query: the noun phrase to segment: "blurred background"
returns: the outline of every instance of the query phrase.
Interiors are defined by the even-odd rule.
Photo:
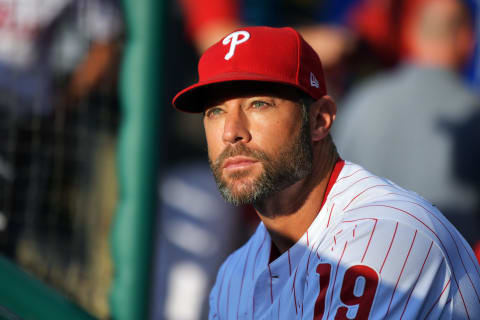
[[[341,156],[424,196],[441,210],[480,254],[480,121],[479,0],[143,0],[0,0],[0,319],[206,319],[208,310],[208,295],[220,263],[252,233],[258,221],[251,207],[233,208],[220,198],[208,167],[201,115],[179,113],[170,106],[171,98],[180,90],[197,80],[196,67],[199,55],[228,32],[245,25],[295,26],[320,55],[324,66],[328,91],[339,105],[333,136]]]

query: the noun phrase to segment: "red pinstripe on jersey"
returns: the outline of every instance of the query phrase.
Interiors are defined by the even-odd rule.
[[[254,267],[252,271],[252,281],[254,281],[255,271],[256,262],[259,254],[261,251],[265,242],[267,235],[267,233],[264,233],[264,236],[260,246],[259,247],[255,255],[254,261],[253,264]]]
[[[227,270],[227,269],[225,266],[223,274],[221,278],[219,290],[217,297],[217,307],[218,309],[220,305],[219,303],[222,290],[224,282],[224,280]]]
[[[361,260],[361,263],[363,263],[365,257],[370,245],[373,235],[375,231],[378,220],[379,219],[373,218],[358,218],[360,219],[350,220],[344,220],[343,223],[349,223],[361,221],[366,220],[372,220],[374,221],[374,225],[370,234],[370,236],[368,242]]]
[[[370,237],[368,241],[367,246],[361,260],[361,262],[362,264],[369,248],[371,241],[372,238],[375,231],[378,220],[376,219],[374,219],[375,221],[372,231],[370,235]]]
[[[427,319],[433,310],[435,306],[436,306],[443,295],[448,286],[450,285],[451,280],[450,278],[444,287],[438,298],[429,310],[424,319]],[[442,263],[443,265],[443,260]]]
[[[330,297],[330,302],[332,302],[333,298],[334,288],[335,290],[335,285],[337,277],[338,271],[340,265],[345,252],[348,244],[348,241],[346,241],[341,255],[336,267],[334,278],[334,282],[333,283],[331,292]],[[331,309],[331,304],[327,314],[327,318],[328,320],[329,316]]]
[[[243,269],[241,282],[240,287],[240,291],[238,296],[237,311],[237,320],[239,317],[239,313],[241,297],[242,297],[244,281],[249,258],[250,254],[249,254],[251,249],[253,245],[253,243],[251,243],[247,252],[247,255]]]
[[[270,264],[268,264],[268,267],[270,279],[270,291],[271,299],[271,303],[273,303],[273,295],[272,280],[272,275],[271,271]]]
[[[477,274],[480,278],[480,272],[475,262],[476,260],[474,259],[477,259],[471,256],[473,255],[470,255],[468,251],[463,242],[461,242],[462,245],[465,251],[465,252],[470,259],[474,268],[477,273]]]
[[[318,249],[320,245],[319,243],[319,246],[317,248],[316,255],[319,260],[320,258],[320,257],[318,253]]]
[[[267,237],[267,233],[264,233],[264,236],[262,241],[255,255],[252,272],[252,283],[253,283],[255,275],[256,265],[258,256],[266,241],[265,241]],[[252,311],[253,309],[252,316],[252,320],[254,319],[255,309],[255,295],[252,295]],[[273,303],[273,298],[272,301]]]
[[[333,204],[330,211],[328,220],[327,225],[326,227],[328,228],[330,223],[331,215],[335,206],[335,204]]]
[[[289,271],[289,272],[290,277],[292,272],[291,267],[290,253],[290,249],[287,250],[288,257]]]
[[[334,243],[334,247],[333,245],[332,248],[332,252],[334,248],[335,245],[336,247],[337,242],[336,241],[336,237],[343,232],[343,229],[339,230],[333,237]]]
[[[229,283],[228,281],[227,292],[227,298],[226,309],[226,313],[227,317],[229,315],[229,311],[230,303],[229,304],[230,296],[230,292],[231,284],[233,279],[231,277]],[[233,269],[233,270],[237,270],[236,269],[238,265],[241,260],[239,259],[237,262],[237,263]]]
[[[310,258],[313,251],[313,247],[312,250],[309,250],[309,255],[307,261],[306,271],[306,275],[307,277],[309,276],[309,272]],[[308,282],[306,284],[308,287]]]
[[[408,304],[410,300],[412,294],[421,275],[424,268],[426,262],[430,253],[434,242],[432,241],[430,245],[429,249],[426,256],[419,273],[416,280],[415,279],[415,284],[411,290],[408,297],[401,315],[400,319],[402,319],[405,312]]]
[[[337,183],[344,179],[345,179],[349,178],[353,176],[359,172],[366,171],[366,170],[362,168],[360,169],[359,169],[349,175],[345,176],[344,176],[340,178],[336,181]]]
[[[345,211],[354,201],[355,200],[361,195],[367,191],[368,191],[374,188],[381,187],[390,187],[390,185],[384,184],[378,184],[380,185],[375,185],[367,188],[362,191],[354,196],[350,201],[343,209]]]
[[[222,277],[221,283],[217,298],[217,307],[218,309],[220,305],[219,302],[222,290],[224,284],[224,280],[225,274],[228,272],[227,267],[225,267],[223,276]],[[229,307],[230,303],[229,304],[230,290],[231,284],[233,279],[231,277],[228,282],[227,291],[227,295],[226,314],[228,318],[229,311]],[[232,267],[233,270],[237,270],[236,269],[238,265],[241,260],[239,258]],[[220,315],[219,318],[220,320]]]
[[[370,176],[364,177],[359,179],[353,183],[351,184],[343,190],[335,194],[330,198],[333,199],[344,193],[354,186],[358,183],[367,179],[373,179],[378,177],[372,175]]]
[[[293,283],[292,287],[293,295],[295,310],[296,314],[298,314],[297,307],[296,295],[295,284],[296,280],[296,276],[298,269],[299,268],[296,268],[294,276]]]
[[[388,250],[385,256],[384,260],[380,269],[379,271],[380,275],[382,271],[385,263],[387,259],[389,254],[395,238],[397,231],[399,223],[397,221],[395,228],[394,233],[391,240]]]
[[[397,281],[393,291],[387,311],[384,317],[386,319],[390,310],[393,299],[395,293],[399,282],[402,275],[407,262],[409,257],[416,238],[417,232],[419,231],[415,230],[414,236],[408,252],[403,264],[401,271],[397,279]]]
[[[466,274],[469,280],[476,295],[477,299],[479,302],[480,304],[480,298],[478,293],[474,285],[469,273],[467,271]],[[465,270],[467,270],[465,266],[462,257],[460,260]],[[461,255],[459,251],[458,253],[461,258]],[[458,246],[457,249],[458,251]]]

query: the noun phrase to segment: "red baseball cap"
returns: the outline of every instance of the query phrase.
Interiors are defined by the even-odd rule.
[[[231,33],[205,51],[201,57],[198,66],[199,81],[179,92],[174,98],[172,103],[175,108],[181,111],[193,113],[203,112],[206,101],[206,91],[219,84],[248,81],[268,83],[273,83],[295,87],[317,100],[326,94],[326,89],[321,62],[317,54],[307,42],[301,37],[299,33],[290,27],[276,28],[259,26],[241,28]]]

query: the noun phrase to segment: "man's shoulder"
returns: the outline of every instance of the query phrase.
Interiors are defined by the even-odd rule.
[[[419,233],[425,241],[435,243],[441,250],[445,254],[467,246],[465,241],[458,231],[435,206],[414,192],[402,188],[389,180],[376,176],[360,166],[347,161],[333,188],[325,205],[332,210],[330,227],[328,232],[334,234],[340,231],[349,232],[354,230],[358,234],[362,227],[368,236],[372,234],[393,234],[397,229],[402,230],[402,234],[414,234]]]
[[[381,220],[383,225],[394,225],[398,223],[409,228],[417,229],[434,238],[440,238],[449,233],[456,233],[455,229],[435,206],[413,191],[407,190],[384,178],[379,177],[360,166],[347,161],[343,169],[329,195],[326,205],[333,207],[335,219],[332,225],[355,220],[360,222],[370,220]]]
[[[336,205],[338,210],[339,205],[343,211],[356,207],[368,205],[378,202],[391,202],[404,200],[410,202],[420,203],[426,206],[432,206],[429,202],[413,191],[407,190],[387,179],[376,175],[365,168],[349,161],[346,161],[339,175],[328,196],[327,201]]]

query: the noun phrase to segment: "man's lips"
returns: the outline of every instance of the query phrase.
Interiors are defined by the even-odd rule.
[[[258,162],[258,160],[251,158],[243,156],[234,156],[236,157],[231,157],[226,159],[223,164],[223,169],[241,169],[246,168]]]

